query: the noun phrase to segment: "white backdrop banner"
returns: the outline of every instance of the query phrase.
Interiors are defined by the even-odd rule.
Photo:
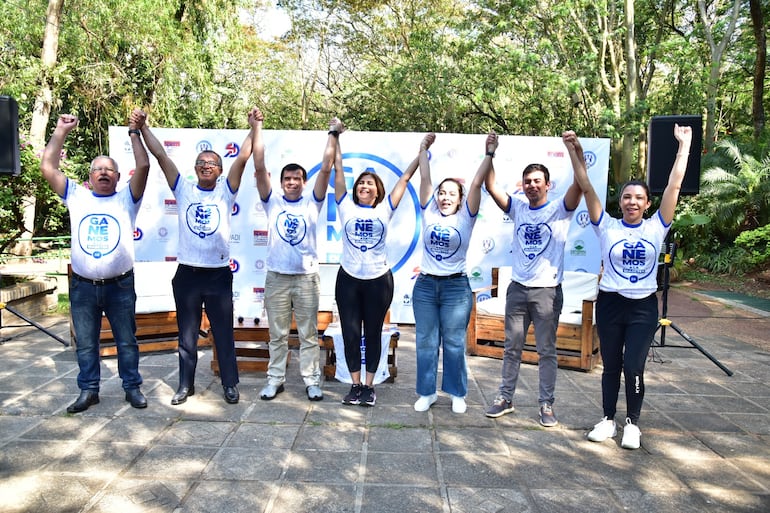
[[[253,163],[249,160],[232,214],[231,266],[234,276],[234,314],[247,318],[260,316],[264,290],[268,223],[253,175]],[[416,172],[389,228],[388,252],[395,283],[394,299],[391,308],[391,322],[414,323],[411,300],[414,280],[419,272],[422,252],[420,241],[419,172]],[[346,181],[349,189],[357,176],[365,170],[372,170],[380,176],[389,191],[416,155],[424,133],[385,133],[348,131],[341,137]],[[551,199],[563,195],[572,182],[572,169],[568,153],[559,137],[501,136],[494,164],[498,183],[512,195],[521,194],[521,173],[525,166],[534,162],[544,164],[551,173]],[[136,261],[174,261],[177,254],[177,210],[175,200],[156,161],[151,157],[151,170],[135,233]],[[491,267],[508,265],[514,227],[484,190],[479,214],[468,252],[467,271],[473,289],[491,284]],[[223,157],[223,177],[239,151],[248,130],[171,129],[152,128],[185,179],[195,180],[193,165],[197,153],[211,148]],[[271,173],[274,193],[280,193],[279,171],[286,163],[295,162],[307,168],[309,176],[306,193],[311,195],[327,138],[326,131],[265,130],[266,164]],[[486,134],[438,134],[430,153],[433,185],[448,177],[457,177],[469,184],[483,158]],[[565,250],[565,270],[582,270],[598,274],[600,265],[598,241],[591,227],[585,205],[582,201],[572,221]],[[317,228],[318,251],[320,262],[337,263],[341,253],[341,228],[337,215],[333,189],[330,185]],[[607,186],[610,139],[582,139],[591,181],[603,200]],[[109,127],[110,156],[116,160],[121,171],[121,188],[133,172],[134,162],[126,127]],[[333,283],[322,283],[323,287],[333,287]],[[478,300],[489,298],[482,292]],[[330,309],[330,305],[321,305],[322,309]]]

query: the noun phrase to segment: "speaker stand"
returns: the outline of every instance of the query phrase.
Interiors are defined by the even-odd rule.
[[[694,348],[699,351],[729,376],[732,376],[734,373],[673,322],[667,318],[668,306],[668,292],[670,285],[670,267],[673,266],[676,250],[676,244],[670,241],[670,231],[666,241],[666,251],[663,264],[662,311],[662,316],[659,320],[656,332],[660,331],[659,341],[657,345],[653,339],[652,347],[690,348]],[[669,327],[676,331],[690,346],[680,345],[666,345],[666,329]]]
[[[8,325],[4,327],[8,328],[33,327],[44,333],[62,344],[66,347],[70,347],[70,342],[60,337],[38,323],[18,311],[4,302],[0,302],[0,310],[4,310],[12,314],[26,322],[28,324],[14,325]],[[0,344],[2,344],[13,337],[0,337]],[[0,334],[4,326],[2,325],[2,316],[0,316]],[[0,275],[0,283],[2,283],[2,275]]]

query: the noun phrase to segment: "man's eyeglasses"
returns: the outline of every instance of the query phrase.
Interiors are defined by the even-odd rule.
[[[91,170],[91,173],[100,173],[104,172],[109,173],[116,173],[115,169],[108,167],[101,166],[97,167],[93,167]]]
[[[196,160],[194,164],[198,167],[219,167],[220,165],[219,163],[215,161],[205,160]]]

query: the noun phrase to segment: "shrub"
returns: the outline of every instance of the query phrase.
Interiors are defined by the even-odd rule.
[[[735,238],[735,245],[744,250],[748,253],[747,259],[752,266],[757,267],[763,266],[770,261],[770,225],[766,225],[756,229],[743,232]]]

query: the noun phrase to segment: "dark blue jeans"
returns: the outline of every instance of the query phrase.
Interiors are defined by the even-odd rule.
[[[100,368],[99,345],[102,315],[104,313],[109,321],[117,348],[118,372],[125,390],[138,388],[143,382],[138,370],[139,352],[136,337],[135,307],[136,299],[133,273],[116,281],[101,285],[97,285],[72,277],[69,281],[70,312],[77,342],[76,350],[79,368],[77,383],[81,390],[99,391],[100,381]]]
[[[232,287],[233,277],[229,267],[209,268],[200,268],[180,264],[171,282],[177,310],[177,320],[179,331],[179,342],[178,346],[180,371],[179,384],[181,388],[194,386],[195,372],[198,360],[197,347],[204,303],[214,338],[222,386],[235,386],[239,381],[234,345]]]

